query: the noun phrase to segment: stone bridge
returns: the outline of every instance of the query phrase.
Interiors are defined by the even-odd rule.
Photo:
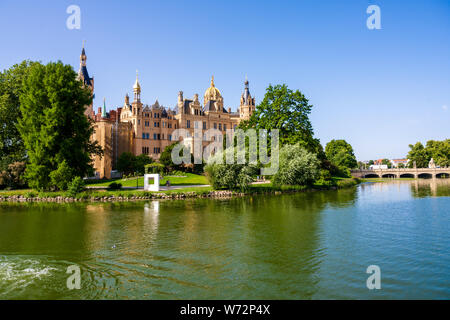
[[[364,178],[450,178],[450,168],[403,168],[399,169],[395,168],[393,169],[362,169],[352,170],[351,173],[353,177]]]

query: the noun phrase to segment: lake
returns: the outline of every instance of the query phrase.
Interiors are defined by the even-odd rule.
[[[53,203],[0,203],[0,299],[450,299],[450,179],[437,180],[396,181],[383,183],[365,183],[354,188],[335,191],[320,191],[272,196],[262,195],[220,200],[204,199],[130,202],[57,204]],[[375,264],[381,269],[381,290],[368,290],[366,268]],[[68,290],[66,283],[68,266],[77,265],[81,271],[81,290]]]

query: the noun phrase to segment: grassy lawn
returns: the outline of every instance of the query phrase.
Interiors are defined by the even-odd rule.
[[[190,173],[184,173],[183,177],[179,176],[167,176],[163,177],[160,181],[160,185],[163,186],[165,185],[167,180],[171,181],[170,182],[171,186],[182,185],[207,185],[208,183],[206,177],[202,175],[198,175]],[[136,178],[109,180],[96,183],[90,183],[86,186],[92,187],[90,186],[97,187],[106,187],[113,182],[120,183],[124,187],[136,187],[137,184],[140,188],[144,186],[144,178],[139,176],[138,182]]]

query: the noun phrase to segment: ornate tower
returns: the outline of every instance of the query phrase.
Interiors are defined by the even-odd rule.
[[[249,89],[249,82],[246,76],[246,79],[244,83],[245,85],[244,91],[241,97],[239,111],[240,109],[240,117],[244,119],[249,119],[255,109],[255,100],[251,95]]]
[[[211,81],[210,87],[205,91],[204,98],[204,104],[205,108],[207,111],[211,111],[222,112],[223,110],[223,99],[219,89],[216,88],[214,82],[214,76],[212,76]]]
[[[136,79],[135,83],[133,87],[134,97],[134,102],[139,102],[140,104],[140,98],[141,88],[138,79],[138,71],[136,71]]]
[[[82,53],[81,51],[80,60],[80,66],[77,79],[81,81],[85,87],[91,88],[90,89],[93,95],[94,91],[94,78],[90,78],[88,72],[86,63],[87,59],[86,53],[85,52],[84,43],[83,41]],[[86,106],[85,112],[85,116],[93,118],[94,117],[93,104],[92,102],[90,106]]]

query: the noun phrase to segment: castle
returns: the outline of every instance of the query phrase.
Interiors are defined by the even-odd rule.
[[[173,109],[164,107],[156,100],[152,106],[144,105],[141,101],[141,88],[137,73],[133,89],[133,101],[130,103],[130,97],[126,93],[123,106],[107,112],[105,101],[95,114],[92,104],[86,107],[85,115],[94,121],[94,132],[91,139],[98,141],[104,152],[103,157],[96,156],[94,160],[94,166],[97,178],[111,178],[111,172],[116,166],[118,157],[124,152],[130,152],[136,155],[145,154],[157,161],[164,148],[178,140],[171,135],[175,129],[186,129],[189,135],[193,137],[195,128],[203,131],[213,128],[225,134],[228,129],[234,130],[242,120],[248,120],[255,109],[255,98],[251,96],[249,89],[249,81],[245,79],[245,87],[240,100],[240,105],[237,112],[232,112],[230,108],[225,109],[223,98],[219,89],[215,85],[213,76],[211,80],[210,87],[204,92],[203,107],[196,93],[191,100],[184,98],[182,90],[178,94],[178,100],[176,105]],[[94,93],[94,78],[90,78],[86,65],[87,57],[83,46],[80,58],[80,67],[78,75],[79,80]],[[203,146],[209,143],[208,138],[202,135]]]

